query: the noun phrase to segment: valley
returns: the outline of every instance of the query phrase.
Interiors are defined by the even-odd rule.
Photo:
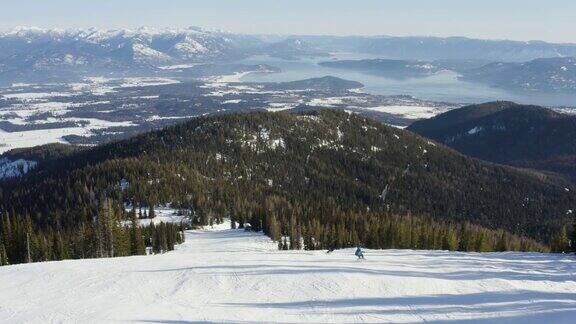
[[[127,137],[153,129],[157,129],[195,117],[214,114],[255,111],[278,111],[306,107],[329,107],[368,115],[393,125],[404,127],[414,120],[456,108],[454,104],[421,100],[407,96],[384,96],[374,95],[361,91],[363,84],[332,77],[326,77],[288,82],[266,83],[241,82],[240,78],[248,73],[275,73],[272,68],[261,66],[236,66],[226,68],[236,72],[231,74],[207,76],[199,79],[176,77],[89,78],[70,84],[17,84],[0,90],[0,152],[20,148],[57,142],[87,145],[93,145]]]

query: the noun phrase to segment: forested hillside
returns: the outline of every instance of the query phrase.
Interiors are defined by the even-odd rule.
[[[556,172],[567,176],[573,180],[576,179],[576,116],[559,113],[543,107],[526,105],[520,105],[510,102],[493,102],[484,104],[469,106],[447,112],[427,120],[417,121],[408,128],[421,135],[445,144],[467,155],[494,162]]]
[[[59,157],[52,163],[41,164],[26,176],[1,183],[0,209],[14,216],[29,217],[38,230],[70,229],[71,233],[85,224],[92,224],[101,217],[102,202],[110,200],[115,207],[125,203],[146,207],[164,204],[187,211],[198,225],[230,217],[241,224],[250,223],[254,229],[261,229],[280,242],[280,248],[300,248],[299,236],[304,239],[304,247],[310,249],[361,244],[371,247],[434,248],[487,251],[492,250],[547,250],[535,241],[548,242],[554,232],[569,219],[568,211],[576,201],[572,185],[558,177],[487,163],[467,157],[408,132],[383,125],[353,114],[326,110],[300,114],[276,113],[238,114],[198,118],[177,126]],[[523,239],[510,233],[535,239]]]

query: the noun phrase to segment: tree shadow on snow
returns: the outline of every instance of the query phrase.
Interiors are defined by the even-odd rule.
[[[503,270],[499,268],[481,267],[468,267],[463,265],[458,269],[465,268],[472,270],[461,270],[449,271],[441,267],[435,270],[432,266],[425,267],[422,271],[377,269],[360,266],[292,265],[287,261],[286,264],[273,264],[257,263],[253,265],[225,265],[203,266],[170,269],[144,270],[138,272],[160,272],[183,271],[193,271],[203,275],[238,276],[262,276],[316,274],[362,274],[376,276],[389,276],[413,278],[429,278],[449,280],[470,280],[493,279],[539,281],[551,281],[555,282],[576,281],[576,275],[572,274],[573,268],[562,269],[560,265],[552,269],[535,272],[529,268],[516,268]]]

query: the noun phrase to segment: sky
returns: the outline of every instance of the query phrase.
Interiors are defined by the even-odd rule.
[[[553,42],[576,42],[576,0],[570,0],[260,0],[0,0],[0,29],[6,30],[19,26],[32,26],[46,28],[134,28],[143,26],[177,28],[193,26],[251,34],[375,35],[408,36],[463,36],[488,39],[537,40]]]

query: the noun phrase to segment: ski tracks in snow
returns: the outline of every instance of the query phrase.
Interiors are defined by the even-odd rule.
[[[474,321],[487,323],[532,322],[571,323],[576,316],[576,260],[575,256],[528,253],[466,253],[439,251],[366,250],[367,261],[356,261],[353,249],[338,250],[328,254],[323,251],[277,251],[276,244],[260,234],[221,227],[187,232],[187,240],[174,251],[161,255],[109,259],[77,260],[0,267],[0,322],[21,323],[82,322],[86,323],[119,322],[166,323],[191,321],[211,322],[290,323],[296,322],[329,323],[375,322]]]

